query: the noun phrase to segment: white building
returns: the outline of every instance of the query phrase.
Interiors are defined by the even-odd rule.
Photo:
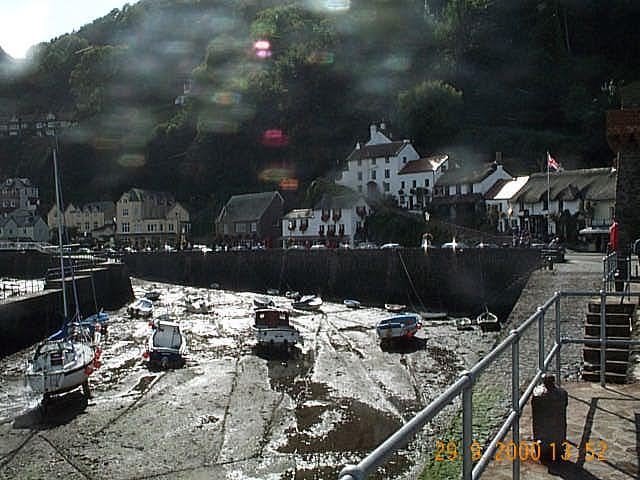
[[[518,206],[514,211],[518,218],[520,228],[529,230],[532,234],[542,237],[553,235],[566,236],[570,233],[560,229],[566,228],[568,217],[573,217],[577,224],[589,227],[608,227],[613,220],[615,200],[616,171],[610,168],[595,168],[591,169],[565,170],[557,172],[532,174],[524,186],[511,201]]]
[[[385,195],[393,196],[400,206],[412,210],[421,210],[431,197],[433,185],[439,177],[448,167],[448,155],[443,155],[421,158],[409,140],[393,141],[389,138],[384,123],[379,128],[374,123],[370,127],[370,138],[363,146],[359,141],[348,157],[336,183],[346,186],[370,199],[375,199]]]
[[[485,201],[489,218],[495,219],[497,231],[501,233],[507,233],[514,229],[518,228],[518,218],[516,213],[517,205],[514,201],[515,196],[521,190],[528,180],[530,176],[522,176],[509,180],[500,180],[494,187],[488,191],[485,197]]]
[[[49,237],[49,231],[47,225],[41,217],[28,210],[19,209],[4,217],[0,217],[0,240],[19,241],[23,241],[46,242]]]
[[[358,240],[364,240],[364,221],[371,212],[369,205],[361,195],[347,195],[333,197],[326,195],[311,209],[295,209],[283,216],[282,229],[283,247],[294,245],[310,246],[314,244],[321,244],[333,247],[343,244],[348,244],[353,247]]]

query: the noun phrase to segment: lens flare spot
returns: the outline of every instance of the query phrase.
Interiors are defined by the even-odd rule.
[[[126,153],[121,155],[117,162],[124,167],[135,168],[144,166],[146,162],[144,155],[136,153]]]
[[[259,40],[255,42],[254,43],[254,49],[257,50],[270,50],[271,46],[269,41],[267,40]]]
[[[282,147],[288,145],[289,141],[288,136],[279,129],[269,129],[264,132],[262,136],[261,142],[264,146],[271,147]]]
[[[267,167],[259,173],[258,177],[260,181],[265,182],[278,183],[287,178],[291,177],[295,174],[291,169],[284,167]]]
[[[212,100],[215,103],[222,106],[227,106],[236,105],[241,102],[241,95],[237,93],[233,92],[218,92],[213,95]]]
[[[259,58],[264,59],[271,57],[272,53],[270,50],[257,50],[256,52],[256,56]]]
[[[334,55],[332,52],[322,51],[315,51],[307,57],[307,62],[309,63],[321,65],[329,65],[334,63]]]

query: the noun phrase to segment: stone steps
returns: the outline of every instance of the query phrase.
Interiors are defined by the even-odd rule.
[[[601,305],[599,299],[594,299],[589,302],[585,318],[584,333],[587,340],[583,348],[583,360],[582,377],[584,381],[599,382],[601,366],[600,361],[600,346],[598,341],[600,336],[600,311]],[[637,304],[631,303],[624,303],[616,302],[605,304],[605,339],[610,340],[627,340],[631,338],[632,332],[632,326],[635,320]],[[605,349],[605,378],[608,383],[626,383],[629,366],[629,347],[621,345],[607,345]]]

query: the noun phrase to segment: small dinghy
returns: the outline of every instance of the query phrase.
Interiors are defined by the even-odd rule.
[[[343,302],[344,305],[348,308],[357,309],[361,307],[361,303],[359,301],[351,299],[345,299]]]
[[[292,307],[295,309],[309,311],[316,311],[322,306],[323,302],[320,296],[312,295],[307,295],[300,298],[300,300],[292,303]]]
[[[166,315],[150,323],[153,330],[148,340],[147,347],[143,355],[147,360],[150,366],[160,367],[164,369],[181,367],[185,362],[184,358],[186,351],[185,341],[181,332],[178,324],[170,320]]]
[[[420,328],[421,328],[420,315],[413,313],[406,313],[408,314],[396,315],[383,319],[376,325],[376,331],[381,341],[385,342],[390,340],[403,338],[407,339],[413,337]]]
[[[88,330],[91,337],[98,331],[103,335],[106,335],[109,316],[107,313],[102,310],[99,312],[94,314],[86,317],[78,323]]]
[[[257,309],[273,307],[275,307],[275,304],[273,300],[267,297],[261,296],[257,297],[256,296],[253,300],[254,307]]]
[[[402,312],[406,310],[407,306],[403,304],[390,304],[386,303],[384,306],[387,311],[394,313],[398,313]]]
[[[152,291],[148,291],[144,294],[144,298],[146,298],[152,301],[158,301],[161,295],[160,291],[154,290],[150,290]]]
[[[500,331],[501,326],[496,315],[490,312],[486,308],[486,310],[477,316],[476,321],[482,332],[495,331]]]
[[[433,320],[444,319],[448,316],[447,312],[441,311],[427,311],[421,313],[421,317],[426,320]]]
[[[286,291],[285,293],[285,297],[296,301],[300,299],[301,297],[300,293],[297,291]]]
[[[145,317],[151,317],[153,310],[153,302],[146,298],[142,298],[137,300],[132,304],[128,308],[128,313],[132,318]]]
[[[456,329],[460,331],[464,331],[473,330],[476,323],[474,320],[468,317],[462,317],[458,318],[455,318],[455,323]]]
[[[187,313],[198,314],[205,314],[209,313],[211,309],[210,306],[204,298],[200,297],[194,298],[188,298],[185,302],[185,310]]]

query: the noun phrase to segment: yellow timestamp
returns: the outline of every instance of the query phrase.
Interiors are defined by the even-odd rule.
[[[518,460],[522,462],[539,462],[543,457],[555,461],[559,460],[568,461],[580,459],[587,461],[605,461],[608,444],[603,440],[589,441],[579,448],[566,441],[558,444],[552,442],[545,448],[538,442],[498,442],[493,457],[494,462],[512,462]],[[458,442],[451,440],[445,441],[436,439],[435,461],[456,461],[462,457],[462,452]],[[470,447],[472,461],[478,461],[482,457],[484,450],[483,446],[477,441],[473,441]]]

